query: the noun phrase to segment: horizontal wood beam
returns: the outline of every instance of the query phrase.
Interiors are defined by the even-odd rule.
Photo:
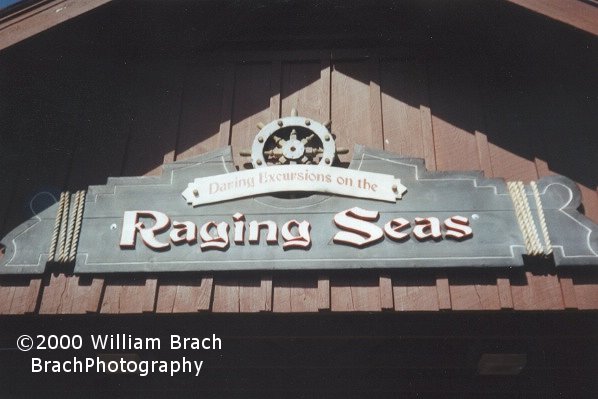
[[[598,7],[596,7],[578,0],[509,0],[510,2],[541,14],[587,32],[598,35]]]
[[[10,46],[35,35],[41,32],[111,1],[112,0],[57,0],[44,3],[38,7],[32,7],[24,11],[22,10],[15,13],[14,17],[8,16],[3,19],[0,23],[0,50],[4,49]]]

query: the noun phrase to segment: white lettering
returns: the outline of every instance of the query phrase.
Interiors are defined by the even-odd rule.
[[[348,210],[338,213],[334,217],[334,221],[337,226],[345,231],[337,233],[333,238],[333,242],[347,244],[361,248],[376,242],[383,238],[383,231],[377,226],[366,221],[376,221],[379,216],[379,212],[366,210],[358,207],[355,207]]]

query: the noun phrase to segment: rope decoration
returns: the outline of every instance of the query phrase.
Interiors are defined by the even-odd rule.
[[[60,196],[54,227],[53,232],[49,254],[49,261],[52,262],[56,261],[55,257],[57,248],[61,224],[62,216],[64,211],[64,207],[66,194],[63,192]]]
[[[545,216],[541,200],[540,195],[536,182],[531,182],[530,184],[535,199],[539,221],[540,221],[540,225],[546,249],[546,255],[552,254],[553,250],[547,227]]]
[[[58,250],[58,257],[57,259],[59,263],[64,261],[63,253],[64,254],[66,246],[67,232],[69,211],[70,205],[70,193],[65,191],[64,196],[64,201],[62,210],[62,214],[60,230],[60,236]]]
[[[49,261],[61,263],[66,263],[75,261],[76,257],[76,251],[79,239],[81,228],[86,192],[83,190],[75,192],[71,207],[71,194],[69,191],[61,193],[49,253]]]
[[[547,254],[540,241],[536,225],[534,221],[530,206],[525,192],[523,183],[519,181],[517,182],[508,182],[507,184],[515,209],[516,217],[524,238],[527,254],[532,256],[545,255]]]
[[[75,202],[74,230],[72,236],[70,244],[70,249],[69,254],[68,261],[71,262],[75,261],[76,255],[76,250],[80,234],[85,200],[85,191],[81,190],[76,193]]]

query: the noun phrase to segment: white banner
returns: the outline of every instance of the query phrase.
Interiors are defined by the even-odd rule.
[[[400,182],[391,175],[333,167],[324,167],[316,165],[279,165],[236,172],[201,178],[197,178],[183,191],[182,195],[190,205],[195,206],[239,198],[279,192],[317,192],[335,194],[352,197],[394,202],[401,197],[407,190]]]

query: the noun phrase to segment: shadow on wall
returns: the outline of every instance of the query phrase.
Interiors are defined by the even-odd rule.
[[[2,187],[10,188],[0,194],[0,218],[4,218],[1,237],[31,216],[28,203],[39,192],[59,193],[63,188],[73,191],[95,184],[104,184],[109,176],[159,173],[159,166],[196,147],[207,150],[221,146],[222,138],[215,138],[229,119],[234,128],[267,110],[272,93],[270,61],[248,69],[241,61],[231,73],[226,62],[204,60],[188,49],[163,57],[167,43],[161,43],[155,54],[126,53],[135,45],[120,46],[123,22],[112,22],[120,6],[115,5],[73,20],[0,53],[1,121],[0,136]],[[487,11],[478,6],[470,17],[471,25],[459,24],[458,10],[427,11],[423,6],[416,9],[416,22],[427,15],[432,23],[418,24],[397,13],[397,19],[410,25],[393,33],[392,9],[378,8],[365,15],[361,27],[373,27],[363,35],[376,47],[405,46],[404,42],[416,44],[395,58],[382,54],[378,71],[363,73],[333,62],[336,72],[363,83],[379,82],[383,95],[416,108],[429,107],[434,117],[472,135],[477,131],[486,134],[491,144],[532,162],[536,157],[547,161],[551,169],[593,189],[598,183],[596,168],[598,110],[598,42],[596,37],[509,4],[490,4]],[[286,98],[319,80],[319,60],[301,60],[316,63],[283,87],[282,98]],[[318,43],[319,48],[354,47],[353,39],[327,33]],[[256,37],[248,46],[269,50],[267,37]],[[225,33],[222,48],[239,49],[238,32],[228,33],[238,39],[227,43]],[[314,43],[309,37],[286,45],[304,49]],[[227,84],[232,85],[232,100],[226,100]],[[154,35],[171,26],[164,22]],[[184,24],[190,35],[197,26]],[[309,27],[301,25],[296,30],[304,33]],[[441,18],[450,22],[435,24]]]

